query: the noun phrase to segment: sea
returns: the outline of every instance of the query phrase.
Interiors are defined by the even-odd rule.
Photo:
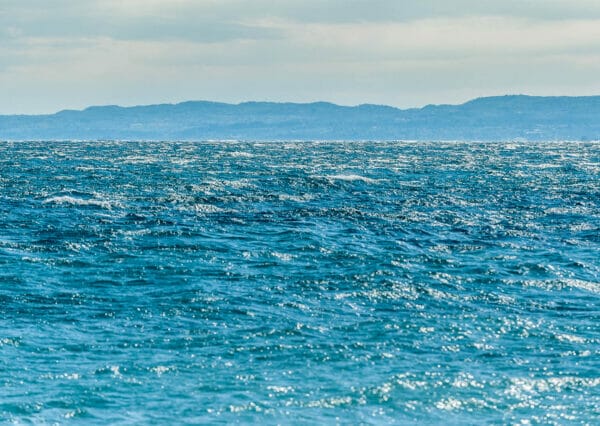
[[[169,424],[600,424],[600,142],[293,142],[251,142],[229,141],[183,142],[0,142],[0,424],[109,424],[114,425]]]

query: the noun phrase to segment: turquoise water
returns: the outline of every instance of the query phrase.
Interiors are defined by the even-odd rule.
[[[600,422],[600,149],[599,143],[265,143],[3,142],[0,149],[0,420],[20,424],[85,424],[316,423],[509,423],[592,424]]]

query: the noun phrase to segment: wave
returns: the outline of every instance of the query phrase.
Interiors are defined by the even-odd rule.
[[[380,181],[379,180],[359,175],[355,174],[338,174],[340,175],[335,175],[325,176],[329,179],[334,180],[347,181],[351,182],[358,181],[371,184],[377,183]]]
[[[105,209],[111,209],[117,206],[117,204],[107,200],[97,199],[86,199],[69,196],[56,196],[45,199],[42,204],[56,204],[60,205],[83,206],[90,206],[97,207]]]

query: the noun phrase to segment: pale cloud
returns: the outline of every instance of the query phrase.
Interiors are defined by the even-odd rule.
[[[600,52],[600,20],[533,21],[528,19],[500,17],[483,17],[429,19],[399,23],[329,24],[311,24],[299,25],[291,23],[278,24],[283,28],[287,28],[296,40],[301,40],[300,44],[322,49],[334,57],[342,53],[349,57],[356,57],[357,52],[362,58],[381,59],[420,58],[425,57],[449,57],[458,58],[475,55],[481,57],[501,55],[544,55],[557,53]]]
[[[150,0],[146,1],[128,0],[119,2],[88,0],[59,0],[51,3],[31,0],[19,0],[5,6],[0,13],[0,24],[20,37],[29,38],[86,38],[103,37],[121,40],[143,40],[184,39],[201,42],[210,42],[240,39],[266,38],[277,36],[272,29],[251,26],[236,17],[228,16],[217,6],[214,11],[208,7],[211,2],[201,1],[197,4],[193,2],[173,0],[165,1]],[[0,33],[0,40],[7,35]]]
[[[406,107],[433,102],[460,102],[475,96],[521,92],[537,94],[600,94],[600,2],[551,0],[459,0],[455,1],[341,0],[320,1],[214,0],[56,0],[50,3],[35,0],[3,1],[0,9],[0,112],[39,112],[104,103],[134,104],[193,99],[240,101],[251,99],[303,101],[326,100],[349,104],[366,102],[385,103]]]

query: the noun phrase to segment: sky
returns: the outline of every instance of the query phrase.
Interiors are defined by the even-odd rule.
[[[404,108],[444,103],[460,103],[476,97],[505,94],[560,95],[600,95],[600,0],[205,0],[0,0],[0,114],[38,114],[105,104],[131,105],[178,102],[188,100],[210,100],[236,103],[251,100],[306,102],[322,100],[350,106],[365,103],[386,104]]]

